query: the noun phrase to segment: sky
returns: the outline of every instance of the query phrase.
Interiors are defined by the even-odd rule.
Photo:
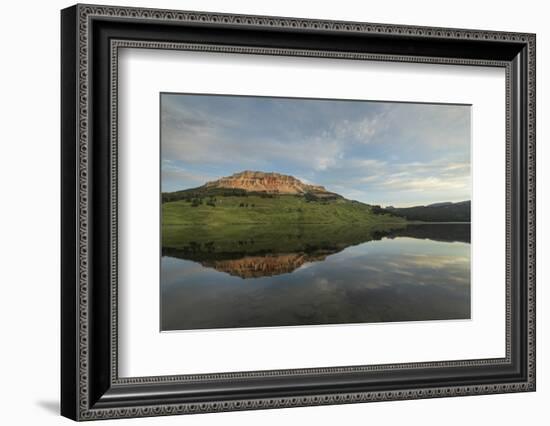
[[[196,187],[215,179],[245,170],[275,172],[291,175],[307,183],[320,185],[347,198],[371,204],[402,206],[424,205],[436,202],[469,200],[471,196],[470,163],[471,115],[470,105],[433,104],[334,100],[162,93],[161,98],[161,161],[162,191],[167,192]]]

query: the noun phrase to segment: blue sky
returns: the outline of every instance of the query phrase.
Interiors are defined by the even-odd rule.
[[[206,182],[244,170],[275,172],[292,175],[308,183],[321,185],[348,198],[372,204],[403,206],[418,205],[444,201],[459,201],[471,199],[470,154],[471,125],[470,106],[361,101],[316,100],[207,95],[161,94],[161,147],[162,191],[167,192],[199,186]]]

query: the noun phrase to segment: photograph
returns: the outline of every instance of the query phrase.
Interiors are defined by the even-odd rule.
[[[160,331],[398,322],[440,320],[468,320],[471,315],[470,235],[471,185],[471,105],[449,104],[172,93],[160,93],[161,210]]]
[[[541,296],[537,290],[537,257],[545,258],[544,244],[537,247],[546,207],[535,165],[545,156],[536,147],[540,102],[536,76],[546,75],[543,45],[548,45],[550,32],[539,7],[502,8],[498,3],[472,14],[470,4],[446,14],[436,7],[377,4],[364,8],[334,3],[331,10],[292,2],[293,7],[213,4],[178,11],[167,4],[40,6],[31,32],[11,31],[25,42],[41,33],[35,55],[15,55],[18,66],[5,69],[22,76],[6,89],[13,92],[10,145],[21,153],[8,156],[9,189],[26,201],[5,195],[25,224],[4,220],[15,233],[13,277],[37,284],[30,317],[14,302],[28,299],[29,285],[7,285],[24,291],[8,300],[10,319],[24,319],[24,327],[8,327],[20,343],[29,340],[15,357],[36,352],[42,341],[56,345],[38,365],[42,371],[32,383],[35,409],[15,403],[13,412],[28,423],[49,411],[52,425],[63,417],[76,421],[163,417],[211,413],[198,421],[232,416],[237,424],[280,424],[280,416],[294,416],[290,423],[343,421],[366,409],[368,418],[396,425],[417,418],[426,425],[425,407],[429,402],[435,425],[452,411],[457,424],[475,423],[480,411],[493,413],[495,423],[521,424],[527,414],[542,412],[546,370],[536,340],[548,321],[536,319]],[[20,231],[33,227],[33,241],[52,243],[32,268],[17,246],[27,243]],[[30,118],[24,111],[29,99],[57,100],[60,105]],[[60,292],[41,284],[50,269],[59,275]],[[7,387],[22,396],[28,383],[16,374]],[[36,85],[20,70],[37,68],[45,75]],[[37,206],[53,206],[50,217],[37,216]],[[35,162],[27,165],[32,149],[39,153]],[[59,135],[60,147],[49,146]]]

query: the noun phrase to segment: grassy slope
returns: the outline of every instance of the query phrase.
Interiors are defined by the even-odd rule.
[[[290,195],[276,195],[269,197],[256,194],[248,194],[247,196],[235,195],[202,196],[202,203],[194,206],[191,198],[162,203],[162,240],[163,250],[170,252],[172,256],[186,258],[228,258],[250,254],[303,252],[336,251],[353,244],[372,239],[380,231],[404,226],[406,219],[386,214],[374,214],[371,206],[341,198],[326,200],[307,201],[305,197]]]
[[[385,214],[373,214],[371,206],[364,204],[343,199],[309,202],[303,197],[288,195],[281,195],[271,198],[267,198],[256,195],[247,196],[221,196],[215,197],[215,207],[206,203],[209,199],[205,198],[202,204],[193,207],[190,201],[182,200],[162,203],[162,216],[163,226],[181,225],[208,226],[267,224],[272,225],[281,224],[325,224],[338,225],[355,223],[366,226],[370,226],[399,223],[405,223],[405,219]],[[242,203],[248,207],[241,207]]]

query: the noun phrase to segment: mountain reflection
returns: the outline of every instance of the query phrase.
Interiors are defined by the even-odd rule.
[[[293,253],[291,254],[282,254],[259,256],[247,256],[239,259],[217,260],[199,262],[204,266],[213,268],[218,271],[227,273],[234,276],[238,276],[245,279],[279,275],[292,272],[307,263],[324,260],[327,255],[314,255],[303,253]]]
[[[337,232],[329,229],[300,229],[295,231],[253,230],[235,240],[228,239],[227,231],[236,237],[241,231],[225,229],[226,235],[195,229],[195,236],[175,248],[176,240],[170,241],[173,246],[165,249],[161,262],[161,330],[179,330],[254,327],[465,319],[470,318],[470,250],[468,225],[426,225],[434,229],[412,227],[392,230],[341,229]]]
[[[304,225],[284,228],[251,226],[233,226],[218,230],[189,228],[184,227],[170,228],[163,236],[162,256],[197,262],[204,267],[245,279],[252,279],[292,273],[306,264],[325,261],[328,256],[338,253],[349,247],[374,241],[404,237],[442,242],[453,242],[470,243],[470,224],[432,224],[399,225],[394,228],[350,227],[332,227],[320,225]]]

